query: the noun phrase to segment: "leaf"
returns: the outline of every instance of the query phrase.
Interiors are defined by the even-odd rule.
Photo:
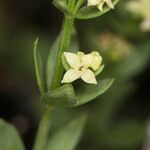
[[[14,127],[12,125],[5,122],[1,119],[0,120],[0,149],[5,150],[24,150],[23,144],[20,138],[18,133]]]
[[[99,80],[97,85],[91,85],[83,83],[84,84],[80,84],[80,87],[77,87],[73,88],[72,84],[66,84],[54,90],[50,90],[50,91],[46,93],[41,97],[42,101],[48,105],[54,106],[69,107],[74,107],[85,104],[86,103],[92,100],[98,96],[102,94],[107,91],[112,84],[114,80],[115,79],[102,79],[104,80]]]
[[[144,125],[140,122],[135,120],[129,121],[126,120],[122,122],[117,124],[109,133],[104,136],[103,141],[102,141],[105,146],[106,143],[108,148],[117,149],[134,149],[134,147],[138,145],[144,140],[146,135],[145,136],[145,132]]]
[[[79,19],[89,19],[93,18],[98,17],[104,14],[110,10],[111,10],[111,8],[107,6],[103,9],[103,11],[98,10],[95,6],[86,6],[82,8],[81,8],[78,13],[76,18]],[[120,0],[114,0],[113,5],[115,6],[118,2]]]
[[[41,97],[42,101],[48,105],[53,106],[59,106],[68,107],[73,105],[76,101],[74,90],[73,86],[71,85],[73,84],[66,84],[54,90],[52,90],[46,93]]]
[[[55,41],[50,50],[50,51],[47,61],[47,70],[46,68],[47,74],[46,81],[47,85],[47,89],[50,90],[54,74],[56,62],[57,60],[58,47],[60,38],[60,36],[58,36]]]
[[[43,63],[40,55],[37,49],[38,39],[39,38],[37,38],[34,43],[33,51],[34,57],[35,70],[36,74],[37,83],[39,87],[40,93],[43,94],[44,94],[46,90],[45,85],[44,76]]]
[[[53,135],[50,139],[48,143],[47,150],[73,150],[76,146],[79,141],[79,140],[81,136],[82,131],[86,120],[86,116],[84,115],[83,115],[69,123],[68,125],[61,129]]]
[[[92,85],[86,84],[84,83],[80,85],[80,89],[79,87],[75,88],[76,95],[77,99],[76,103],[72,106],[74,107],[77,106],[82,105],[94,99],[100,95],[107,91],[112,84],[114,80],[115,79],[102,79],[104,80],[99,80],[97,84],[98,85]]]
[[[54,6],[62,12],[66,14],[70,15],[70,12],[67,5],[67,1],[65,0],[54,0],[53,3]]]
[[[94,74],[95,74],[95,76],[99,75],[103,70],[105,66],[106,65],[101,65],[98,69]]]
[[[70,42],[69,49],[72,51],[70,52],[77,53],[75,52],[79,51],[80,47],[79,46],[78,36],[75,26],[74,27],[72,33],[72,39],[71,37]]]

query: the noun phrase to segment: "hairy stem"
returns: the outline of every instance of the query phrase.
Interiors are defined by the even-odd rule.
[[[46,149],[47,139],[51,123],[52,117],[52,112],[54,108],[50,108],[50,107],[46,109],[41,119],[41,121],[39,125],[39,127],[36,138],[33,150],[44,150]]]
[[[86,0],[78,0],[78,1],[73,11],[73,13],[76,17],[78,11],[80,7],[84,2]]]
[[[60,86],[62,77],[63,75],[64,70],[62,64],[61,56],[63,52],[68,50],[71,36],[73,27],[74,18],[73,18],[69,16],[65,15],[64,21],[62,27],[60,40],[58,52],[57,56],[57,60],[55,68],[54,76],[52,84],[52,87],[50,88],[54,89]]]

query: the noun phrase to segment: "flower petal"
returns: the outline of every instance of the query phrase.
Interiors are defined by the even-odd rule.
[[[100,0],[88,0],[88,4],[86,5],[90,6],[93,6],[98,4]]]
[[[77,55],[81,61],[82,56],[86,55],[84,53],[79,51],[77,54]]]
[[[84,69],[83,71],[82,69],[81,75],[81,79],[87,83],[92,84],[97,84],[97,83],[94,73],[89,69]]]
[[[101,11],[103,11],[104,2],[99,2],[97,6],[97,8]]]
[[[94,57],[92,56],[94,55],[88,54],[87,54],[81,57],[82,66],[83,64],[84,68],[88,68],[92,63]]]
[[[89,67],[90,67],[95,71],[99,68],[102,62],[102,58],[98,52],[96,51],[95,51],[90,54],[93,56],[93,60]]]
[[[61,82],[62,83],[70,83],[74,81],[79,78],[80,78],[80,73],[74,69],[70,69],[64,74],[63,79]]]
[[[64,52],[64,55],[68,64],[69,64],[71,68],[75,69],[79,69],[82,65],[79,58],[76,54],[68,52]]]
[[[105,0],[105,1],[110,8],[114,9],[114,6],[111,0]]]
[[[141,23],[140,27],[142,31],[147,32],[145,31],[150,31],[150,18],[148,18],[144,19],[145,20]]]

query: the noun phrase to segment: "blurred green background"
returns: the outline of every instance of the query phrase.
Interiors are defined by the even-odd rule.
[[[55,116],[50,134],[73,118],[79,115],[83,111],[88,112],[88,119],[80,142],[76,149],[79,150],[150,150],[149,115],[150,117],[150,50],[150,32],[143,32],[140,28],[140,24],[143,18],[139,16],[135,16],[126,10],[126,4],[130,1],[120,1],[114,10],[110,11],[106,14],[98,18],[89,20],[76,20],[76,28],[78,35],[80,50],[85,51],[98,50],[103,57],[103,61],[105,68],[100,78],[114,77],[115,81],[112,87],[106,93],[90,103],[73,109],[61,109],[55,112]],[[43,1],[39,0],[1,0],[0,3],[0,117],[12,123],[19,131],[26,146],[27,150],[31,149],[34,139],[42,109],[40,101],[34,73],[33,56],[32,48],[33,42],[38,35],[40,42],[40,49],[45,58],[54,40],[59,33],[61,27],[63,16],[51,3],[51,1],[47,0]]]

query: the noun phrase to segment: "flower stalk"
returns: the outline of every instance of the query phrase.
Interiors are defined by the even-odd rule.
[[[41,122],[40,122],[36,138],[34,145],[34,146],[33,150],[42,150],[46,149],[47,139],[51,123],[52,119],[52,113],[54,109],[55,108],[50,107],[52,108],[48,107],[45,111],[42,116]]]
[[[54,89],[60,86],[62,77],[63,75],[64,70],[63,67],[62,63],[61,56],[64,51],[68,50],[69,45],[72,32],[74,23],[74,18],[70,16],[66,15],[65,14],[64,21],[62,27],[60,40],[58,53],[57,56],[57,60],[56,64],[55,69],[53,80],[51,88]]]
[[[64,70],[62,64],[61,56],[63,51],[67,50],[69,46],[71,35],[73,27],[74,18],[73,18],[69,16],[65,15],[64,20],[62,27],[60,40],[59,44],[59,48],[57,56],[57,60],[56,64],[55,69],[53,80],[51,87],[53,89],[54,89],[60,86],[62,77]],[[43,114],[41,120],[37,134],[33,150],[44,150],[46,146],[47,142],[47,139],[51,123],[53,108],[48,107]]]

